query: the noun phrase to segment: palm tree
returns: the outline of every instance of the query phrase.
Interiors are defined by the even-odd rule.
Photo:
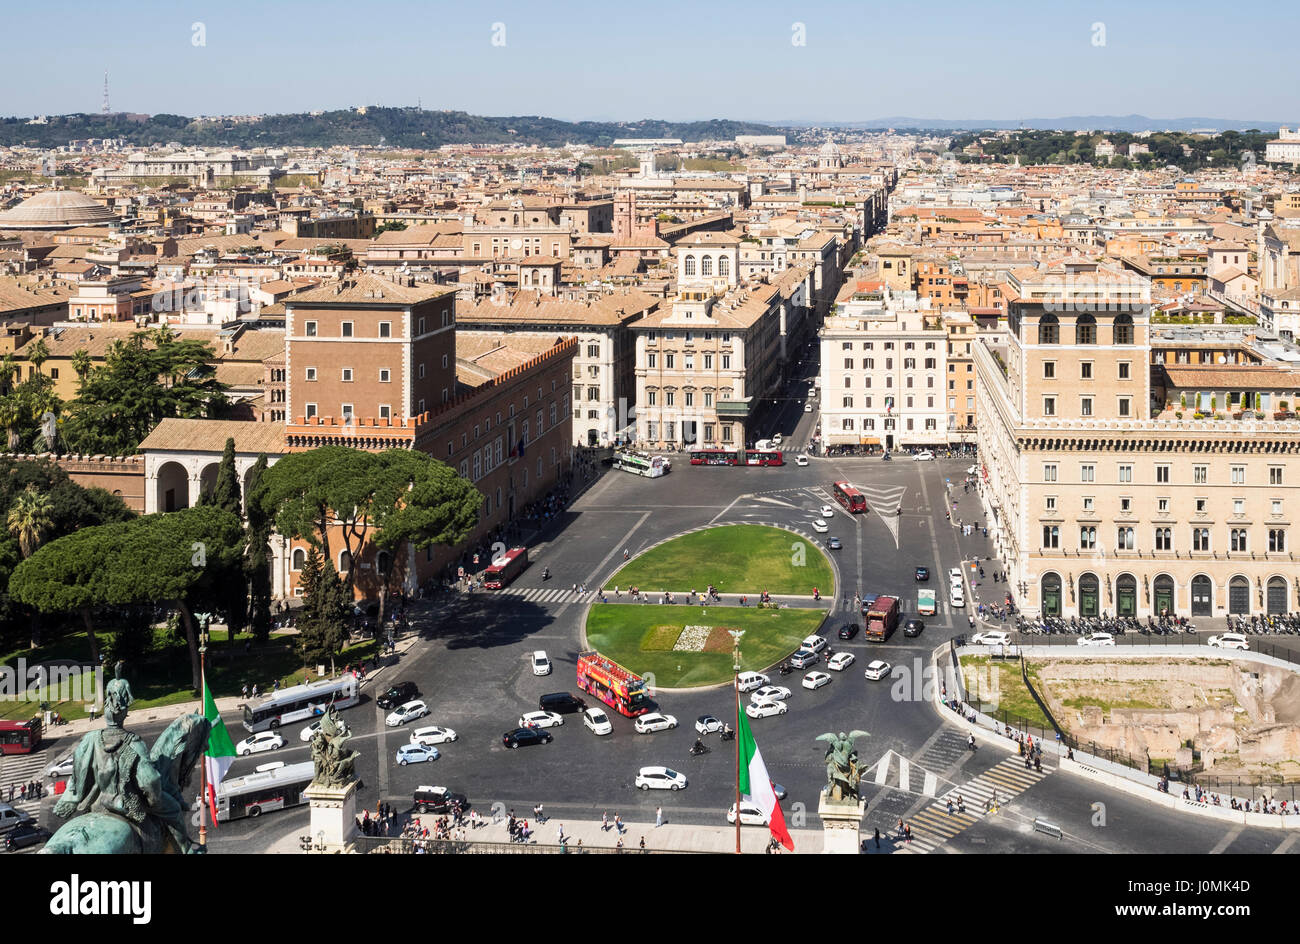
[[[92,362],[88,351],[82,347],[73,352],[71,360],[72,367],[80,380],[84,381],[92,368]]]
[[[43,338],[38,338],[28,346],[26,354],[28,360],[35,368],[37,373],[41,373],[41,368],[44,362],[48,360],[50,356],[49,350]]]
[[[17,450],[20,439],[20,433],[18,428],[21,412],[18,402],[11,394],[0,397],[0,426],[7,431],[7,450],[12,453]]]
[[[21,555],[24,560],[28,558],[37,550],[53,523],[53,505],[48,495],[38,491],[34,485],[29,484],[14,500],[8,514],[7,525],[10,534],[17,538]],[[31,626],[30,643],[34,650],[40,643],[39,611],[33,609],[31,615]]]
[[[0,392],[7,393],[12,380],[19,367],[12,352],[3,355],[0,359]]]
[[[9,511],[7,521],[9,533],[18,539],[21,556],[25,559],[29,558],[39,547],[52,522],[53,506],[49,496],[36,490],[35,485],[29,484],[15,499]]]

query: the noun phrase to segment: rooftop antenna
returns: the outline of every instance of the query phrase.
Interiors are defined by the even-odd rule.
[[[103,95],[102,106],[102,114],[106,115],[110,114],[109,83],[108,72],[105,70],[104,77]]]

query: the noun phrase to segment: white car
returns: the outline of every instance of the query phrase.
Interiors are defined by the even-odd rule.
[[[740,820],[742,825],[764,826],[768,824],[768,818],[756,804],[743,802],[740,805]],[[732,804],[727,813],[727,822],[733,825],[736,821],[736,805]]]
[[[806,403],[804,409],[804,413],[809,413],[813,412],[813,407],[811,403]]]
[[[740,692],[747,692],[768,684],[770,681],[769,677],[757,672],[748,671],[740,673],[738,677],[738,687]]]
[[[399,706],[388,715],[385,720],[385,726],[398,726],[428,715],[429,711],[425,703],[419,699]]]
[[[882,660],[874,660],[868,664],[865,670],[864,677],[869,680],[879,680],[888,676],[892,668],[890,664]]]
[[[545,676],[550,674],[552,670],[552,665],[545,651],[541,650],[533,651],[531,658],[533,675],[538,676]]]
[[[276,731],[255,734],[239,742],[236,746],[236,752],[240,757],[271,750],[277,750],[283,747],[285,743],[284,738]]]
[[[454,730],[438,726],[425,726],[413,730],[409,740],[411,744],[433,745],[457,741],[459,736]]]
[[[775,446],[780,446],[783,442],[783,438],[780,434],[776,434],[771,437],[771,443]]]
[[[1083,647],[1115,647],[1115,642],[1112,634],[1101,632],[1096,632],[1080,637],[1077,641],[1077,645]]]
[[[914,461],[925,461],[934,460],[935,457],[933,452],[927,450],[916,453],[913,457]]]
[[[588,708],[583,713],[583,724],[597,736],[608,735],[612,733],[612,725],[608,717],[600,708]]]
[[[802,680],[802,687],[811,690],[815,690],[830,683],[832,678],[827,674],[823,672],[810,672],[805,675]]]
[[[970,639],[970,645],[977,645],[1003,646],[1010,644],[1010,635],[1007,631],[997,630],[975,633]]]
[[[701,734],[717,733],[723,731],[724,723],[712,715],[702,715],[697,718],[695,726],[696,731]]]
[[[959,586],[963,586],[963,572],[961,568],[952,568],[949,572],[950,581],[954,585]]]
[[[676,792],[687,787],[687,778],[679,772],[663,766],[649,766],[641,768],[635,779],[635,786],[640,790],[661,789],[666,789]]]
[[[855,657],[853,653],[847,652],[839,652],[832,656],[827,665],[828,668],[835,671],[842,671],[855,662]]]
[[[954,585],[951,590],[949,599],[951,607],[957,608],[961,608],[965,606],[964,593],[959,586]]]
[[[814,531],[818,533],[827,533],[829,530],[829,525],[826,524],[825,521],[819,518],[820,519],[815,519],[811,522],[811,526]]]
[[[525,727],[546,728],[563,725],[565,720],[559,713],[540,710],[526,713],[520,716],[517,727]]]
[[[819,652],[827,646],[827,640],[823,637],[816,635],[810,635],[801,641],[799,648],[809,650],[813,652]]]
[[[1244,635],[1236,633],[1224,633],[1224,634],[1212,636],[1207,639],[1207,644],[1212,647],[1227,649],[1246,650],[1250,648],[1249,643]]]
[[[637,732],[643,734],[677,728],[677,721],[675,716],[654,712],[637,717],[634,727]]]
[[[761,701],[746,705],[745,712],[751,718],[758,719],[783,714],[788,711],[788,705],[783,701]]]
[[[796,455],[795,462],[796,466],[804,467],[809,465],[809,460],[807,456],[802,454]]]
[[[400,766],[405,766],[411,763],[421,763],[438,759],[440,754],[436,747],[429,745],[408,743],[398,747],[395,759]]]
[[[779,686],[766,686],[754,692],[751,696],[751,702],[770,701],[783,701],[789,698],[791,694],[791,690],[785,687]]]
[[[820,510],[821,516],[824,518],[833,518],[835,515],[835,510],[833,506],[823,505]]]
[[[305,742],[309,742],[320,729],[323,720],[318,719],[302,729],[300,733],[300,741]]]
[[[69,752],[66,756],[47,767],[45,772],[45,776],[51,778],[69,777],[72,774],[74,766],[74,754]]]

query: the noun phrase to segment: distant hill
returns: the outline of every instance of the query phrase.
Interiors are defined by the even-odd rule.
[[[320,113],[269,115],[258,122],[197,121],[181,115],[76,114],[48,117],[43,124],[31,124],[27,118],[0,118],[0,146],[57,147],[75,139],[120,138],[136,146],[176,142],[188,146],[215,147],[300,146],[383,146],[397,148],[436,148],[445,144],[481,144],[514,143],[557,147],[569,142],[602,147],[621,137],[676,137],[686,141],[711,139],[728,140],[739,134],[773,134],[781,131],[766,124],[718,119],[692,122],[673,122],[650,119],[633,122],[569,122],[538,116],[484,117],[461,112],[395,108],[367,107],[364,114],[352,109]]]
[[[1212,129],[1218,131],[1274,130],[1289,123],[1274,120],[1248,121],[1220,118],[1187,117],[1181,118],[1153,118],[1136,114],[1125,116],[1077,116],[1007,120],[962,119],[956,120],[896,116],[857,122],[785,122],[781,124],[848,129],[918,129],[943,131],[966,130],[1014,130],[1019,128],[1045,130],[1087,130],[1136,132],[1149,131],[1188,131]]]

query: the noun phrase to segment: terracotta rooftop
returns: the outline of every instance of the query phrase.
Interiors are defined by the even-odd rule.
[[[414,304],[454,293],[454,289],[425,282],[418,282],[410,286],[367,273],[358,273],[350,276],[340,282],[328,283],[285,300],[286,308],[302,305],[366,303],[378,306],[402,306]]]
[[[236,453],[277,455],[286,452],[284,423],[169,418],[161,421],[138,447],[139,453],[173,451],[221,453],[228,438],[234,438]]]

